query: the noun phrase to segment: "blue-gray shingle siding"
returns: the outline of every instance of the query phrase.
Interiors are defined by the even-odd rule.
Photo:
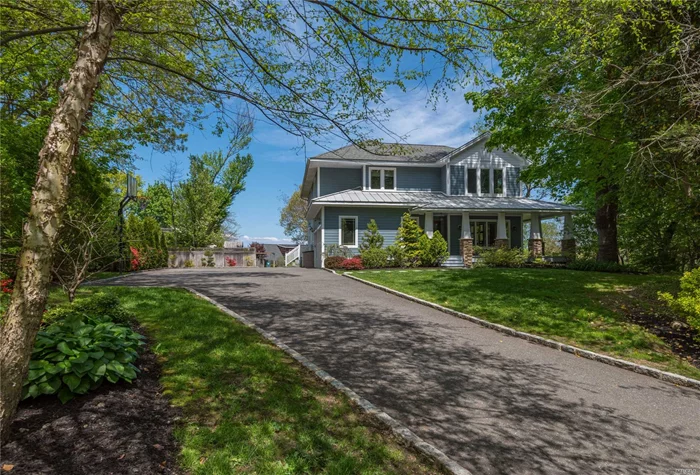
[[[378,226],[380,234],[384,237],[384,247],[391,245],[395,242],[397,231],[401,223],[401,219],[404,212],[409,210],[400,208],[350,207],[325,207],[324,228],[324,241],[325,245],[334,244],[339,244],[339,216],[358,216],[358,244],[362,242],[362,237],[370,220],[374,219]],[[352,250],[355,253],[359,252],[356,248]]]
[[[441,180],[441,168],[411,167],[397,167],[397,189],[407,191],[442,191]]]
[[[396,186],[398,190],[407,191],[444,191],[441,175],[441,168],[433,167],[403,167],[399,166],[395,167],[390,166],[386,167],[374,167],[366,166],[366,185],[369,189],[370,183],[370,168],[394,168],[396,171]]]
[[[362,168],[321,168],[320,175],[320,196],[324,196],[333,193],[350,189],[358,188],[362,187]]]
[[[520,216],[510,216],[506,215],[506,219],[510,220],[511,232],[511,244],[510,242],[512,248],[522,248],[523,243],[522,236],[522,222]]]
[[[465,167],[460,165],[450,165],[450,195],[465,195]]]
[[[520,188],[519,181],[520,167],[506,167],[506,195],[510,197],[516,197],[520,196]]]

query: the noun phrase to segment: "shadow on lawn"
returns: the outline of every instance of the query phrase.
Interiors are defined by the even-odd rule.
[[[133,384],[122,382],[115,384],[105,383],[98,389],[62,405],[56,396],[43,396],[21,402],[13,425],[9,443],[1,448],[1,463],[15,465],[12,474],[82,474],[180,473],[175,461],[178,448],[172,435],[173,420],[179,415],[162,396],[158,379],[160,371],[154,355],[147,349],[136,362],[142,372]]]
[[[442,323],[417,320],[372,302],[376,291],[352,282],[342,283],[347,290],[347,297],[329,296],[323,292],[324,278],[319,277],[278,296],[273,287],[238,286],[225,278],[215,278],[195,287],[274,334],[369,400],[381,407],[456,460],[477,473],[659,473],[677,467],[700,467],[700,454],[693,450],[700,442],[700,434],[687,428],[651,422],[657,420],[651,415],[643,420],[616,407],[615,402],[599,403],[605,397],[554,365],[539,363],[527,359],[507,358],[476,343],[465,345],[449,327]],[[643,390],[658,389],[672,394],[681,410],[697,408],[700,394],[651,381]],[[324,297],[306,299],[305,286],[315,289]],[[141,285],[162,285],[164,280],[140,279]],[[616,391],[640,391],[632,385],[614,387]],[[535,281],[540,285],[556,278],[554,274]],[[460,277],[445,271],[446,282]],[[175,277],[168,285],[181,285]],[[207,351],[213,346],[202,345],[201,351]]]

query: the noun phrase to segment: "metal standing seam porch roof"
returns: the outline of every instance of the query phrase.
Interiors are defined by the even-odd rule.
[[[580,211],[579,207],[565,204],[519,197],[479,197],[448,195],[442,192],[428,192],[412,191],[408,192],[394,191],[360,190],[352,189],[325,195],[311,200],[310,207],[314,207],[322,205],[369,205],[400,206],[429,210],[496,211],[545,212],[573,212]]]

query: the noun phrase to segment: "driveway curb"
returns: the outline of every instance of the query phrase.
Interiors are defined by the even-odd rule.
[[[695,379],[675,374],[597,353],[524,332],[518,331],[512,328],[484,320],[419,298],[360,278],[344,272],[343,276],[414,302],[430,307],[443,312],[494,330],[544,346],[552,348],[581,357],[614,366],[648,376],[677,385],[684,386],[700,390],[700,380]]]
[[[214,305],[222,311],[246,326],[256,331],[264,338],[272,343],[315,374],[318,378],[329,384],[344,394],[355,403],[366,413],[382,424],[390,428],[393,433],[424,455],[440,464],[449,472],[456,475],[472,475],[472,473],[450,458],[444,453],[418,436],[405,426],[370,402],[360,396],[347,386],[320,368],[298,352],[282,342],[276,337],[256,325],[213,299],[189,287],[184,287],[184,289]]]

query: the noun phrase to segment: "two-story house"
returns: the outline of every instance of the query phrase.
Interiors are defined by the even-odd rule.
[[[523,222],[530,222],[529,249],[534,256],[542,255],[541,219],[564,215],[565,221],[562,249],[567,253],[574,253],[575,245],[571,233],[571,215],[577,207],[523,197],[519,174],[528,162],[518,155],[499,149],[489,150],[484,146],[490,134],[482,134],[458,148],[433,145],[402,145],[367,149],[351,145],[307,159],[301,195],[309,201],[307,217],[311,225],[309,241],[314,250],[314,267],[322,267],[326,249],[332,244],[344,246],[356,252],[364,231],[371,219],[375,220],[387,246],[393,244],[404,213],[408,211],[430,237],[438,229],[447,241],[451,257],[448,262],[472,266],[473,247],[523,247]]]

